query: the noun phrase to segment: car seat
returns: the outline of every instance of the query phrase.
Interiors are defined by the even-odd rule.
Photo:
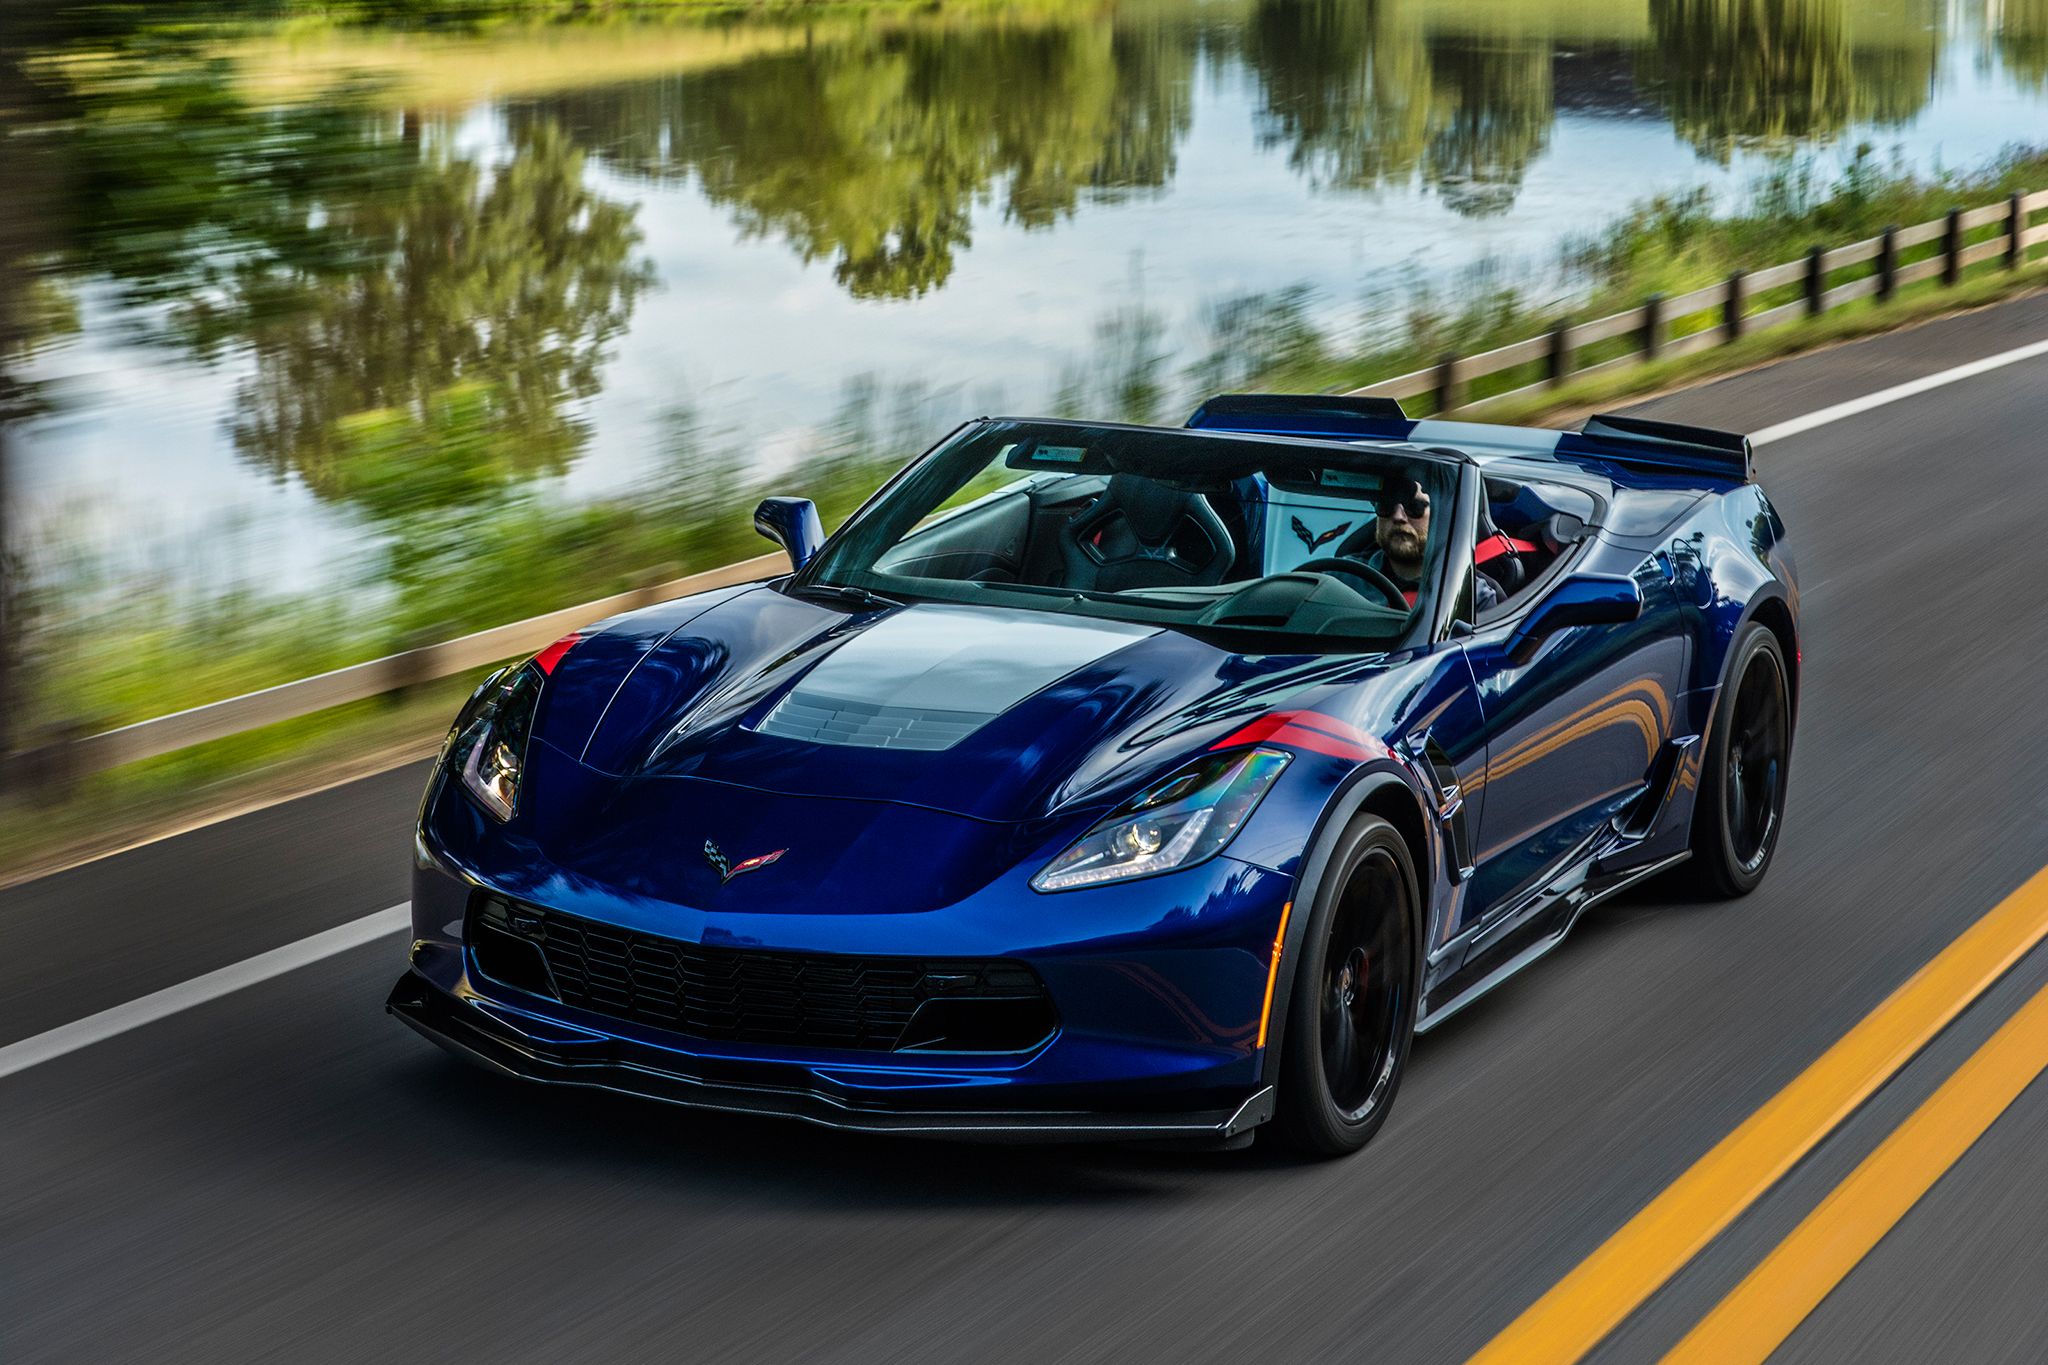
[[[1066,587],[1102,591],[1161,586],[1208,586],[1222,581],[1235,557],[1235,544],[1220,517],[1200,494],[1178,490],[1138,475],[1117,472],[1094,502],[1063,527],[1060,540]]]

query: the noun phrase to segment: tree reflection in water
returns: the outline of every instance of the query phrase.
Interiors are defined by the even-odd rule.
[[[1072,213],[1084,192],[1104,197],[1166,185],[1191,114],[1192,40],[1175,27],[1131,30],[1096,22],[886,31],[851,41],[763,58],[709,73],[514,105],[512,126],[557,120],[620,172],[662,181],[694,178],[713,202],[730,207],[746,235],[783,237],[804,260],[832,260],[836,279],[858,298],[911,298],[943,285],[970,239],[974,205],[999,200],[1008,220],[1039,228]]]
[[[1455,212],[1472,217],[1497,215],[1510,209],[1527,168],[1546,146],[1554,114],[1548,41],[1428,34],[1424,7],[1404,0],[1260,0],[1245,31],[1246,59],[1262,80],[1265,106],[1259,119],[1263,144],[1288,146],[1290,164],[1332,189],[1371,190],[1419,175]]]
[[[1432,82],[1419,8],[1402,0],[1259,0],[1244,31],[1244,58],[1261,80],[1264,106],[1258,121],[1263,145],[1288,147],[1289,165],[1331,188],[1368,190],[1410,177],[1419,165],[1432,128]]]
[[[347,244],[348,269],[282,263],[238,278],[224,326],[253,348],[257,369],[241,388],[232,430],[238,451],[278,475],[297,474],[322,497],[365,497],[379,516],[397,515],[386,481],[366,482],[337,458],[352,447],[342,425],[354,415],[392,410],[424,422],[446,390],[464,385],[462,411],[475,431],[477,468],[418,472],[412,499],[438,502],[485,484],[562,471],[585,435],[567,405],[597,393],[606,348],[624,329],[638,294],[652,282],[651,268],[638,254],[634,210],[596,193],[585,182],[583,157],[555,127],[536,123],[517,132],[504,163],[490,168],[431,146],[419,153],[401,187],[360,197],[339,192],[320,205],[332,230]]]
[[[2007,68],[2019,79],[2039,88],[2048,88],[2048,0],[2004,0],[1996,9],[1995,45]]]
[[[1846,26],[1843,0],[1649,0],[1652,39],[1642,63],[1643,76],[1662,99],[1680,136],[1703,154],[1725,164],[1736,148],[1788,149],[1802,142],[1835,136],[1855,120],[1900,123],[1920,111],[1930,95],[1938,55],[1939,31],[1929,28],[1900,45],[1853,49]]]
[[[1439,189],[1447,206],[1467,217],[1501,216],[1512,207],[1528,168],[1547,146],[1554,117],[1551,50],[1548,43],[1502,41],[1434,46],[1430,64],[1444,114],[1430,136],[1425,163],[1425,180]]]

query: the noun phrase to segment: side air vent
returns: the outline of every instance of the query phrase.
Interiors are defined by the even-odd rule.
[[[1690,751],[1698,743],[1699,735],[1686,735],[1667,741],[1661,748],[1647,776],[1642,792],[1615,816],[1613,826],[1618,834],[1628,838],[1644,838],[1654,830],[1657,820],[1669,803],[1677,777]]]
[[[1448,754],[1433,736],[1426,736],[1419,752],[1427,764],[1437,790],[1439,822],[1449,846],[1451,879],[1455,882],[1464,880],[1473,870],[1467,814],[1456,770]]]

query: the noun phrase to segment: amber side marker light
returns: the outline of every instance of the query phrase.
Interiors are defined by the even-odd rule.
[[[1256,1046],[1261,1049],[1266,1046],[1272,1006],[1277,979],[1277,973],[1283,950],[1285,934],[1291,911],[1291,901],[1284,904],[1274,942]]]

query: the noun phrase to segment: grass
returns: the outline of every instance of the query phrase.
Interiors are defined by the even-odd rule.
[[[296,795],[432,754],[457,707],[486,670],[440,681],[401,694],[361,702],[86,777],[69,784],[43,785],[0,803],[0,887],[218,815]]]

